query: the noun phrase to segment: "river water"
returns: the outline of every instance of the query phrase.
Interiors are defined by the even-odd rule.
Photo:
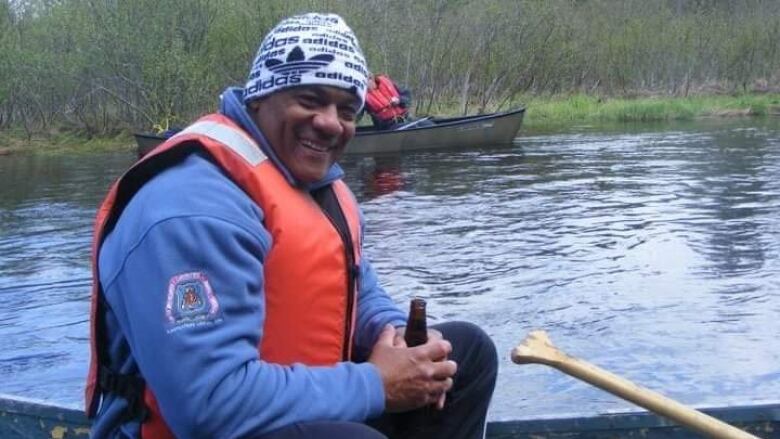
[[[482,325],[495,341],[500,353],[500,373],[490,418],[500,420],[590,414],[635,410],[630,404],[545,366],[512,364],[508,352],[532,329],[545,329],[560,349],[689,405],[698,407],[778,401],[780,393],[780,119],[711,120],[682,125],[599,127],[577,127],[564,134],[519,137],[514,146],[463,151],[420,152],[399,157],[347,156],[342,164],[369,220],[365,244],[386,288],[403,308],[413,294],[428,298],[431,320],[466,319]],[[0,377],[0,392],[79,406],[87,361],[90,235],[95,209],[108,186],[133,160],[131,152],[57,157],[0,156]]]

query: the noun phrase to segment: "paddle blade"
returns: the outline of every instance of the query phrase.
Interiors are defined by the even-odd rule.
[[[550,364],[555,361],[560,359],[562,354],[553,344],[546,332],[542,330],[536,330],[529,333],[523,341],[511,351],[511,357],[512,361],[517,364],[528,364],[533,363]]]

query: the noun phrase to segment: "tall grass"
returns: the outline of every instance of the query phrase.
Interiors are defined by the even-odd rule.
[[[538,97],[530,97],[523,103],[527,109],[525,126],[529,128],[541,127],[550,128],[569,125],[573,123],[624,122],[653,122],[675,120],[691,120],[699,117],[718,116],[766,116],[780,109],[780,95],[776,94],[760,95],[718,96],[700,96],[684,98],[663,97],[625,98],[602,98],[585,95],[557,96],[544,98]]]

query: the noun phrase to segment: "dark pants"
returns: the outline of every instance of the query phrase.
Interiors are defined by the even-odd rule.
[[[497,371],[497,356],[495,346],[487,335],[477,326],[463,322],[451,322],[430,326],[440,331],[453,347],[451,358],[457,362],[458,370],[455,376],[453,389],[447,394],[445,408],[441,411],[431,408],[425,408],[407,413],[385,414],[379,418],[370,420],[365,424],[349,422],[321,421],[294,424],[263,436],[262,439],[300,439],[333,438],[373,439],[392,438],[421,438],[475,439],[483,437],[488,406],[495,386]]]

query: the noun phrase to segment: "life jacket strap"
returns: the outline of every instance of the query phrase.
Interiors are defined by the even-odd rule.
[[[149,411],[144,402],[145,381],[140,376],[134,375],[117,373],[104,366],[100,366],[98,373],[98,381],[100,389],[104,393],[111,393],[122,397],[127,400],[128,406],[123,417],[122,421],[137,420],[143,423],[149,415]]]

